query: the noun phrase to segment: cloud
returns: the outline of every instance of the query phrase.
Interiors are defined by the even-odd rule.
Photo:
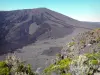
[[[80,21],[89,21],[96,22],[100,22],[100,15],[94,15],[90,14],[92,15],[73,15],[69,16]]]

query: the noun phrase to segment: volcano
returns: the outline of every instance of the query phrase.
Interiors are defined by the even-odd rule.
[[[41,59],[41,63],[34,63],[34,67],[37,68],[36,64],[44,66],[43,65],[44,61],[45,63],[44,59],[49,59],[50,56],[54,56],[56,53],[60,52],[61,49],[63,45],[67,42],[74,36],[79,33],[86,31],[88,31],[92,29],[100,27],[100,23],[87,22],[79,21],[69,17],[62,14],[46,8],[38,8],[34,9],[25,9],[21,10],[5,11],[0,11],[0,55],[5,54],[11,52],[13,52],[20,49],[20,51],[25,52],[23,55],[26,61],[28,59],[30,60],[27,61],[32,63],[32,61],[34,58],[34,61],[40,61]],[[49,57],[44,57],[44,56],[48,56]],[[31,59],[28,58],[33,58]]]

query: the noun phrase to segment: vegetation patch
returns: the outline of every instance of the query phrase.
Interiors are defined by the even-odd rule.
[[[70,48],[71,47],[72,47],[75,43],[76,42],[71,42],[68,44]]]
[[[52,64],[44,70],[44,75],[52,75],[52,72],[55,72],[57,75],[59,73],[61,75],[91,75],[95,73],[96,70],[97,72],[99,65],[100,67],[100,53],[89,53],[87,54],[79,55],[79,56],[73,59],[67,58],[57,61],[55,64]]]
[[[4,61],[0,61],[0,75],[36,75],[32,70],[30,65],[26,65],[18,59],[15,55],[10,55],[12,56],[7,56],[6,60]]]

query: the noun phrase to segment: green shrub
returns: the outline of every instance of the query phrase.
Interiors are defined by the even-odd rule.
[[[90,64],[94,65],[98,65],[98,60],[90,60]]]
[[[0,64],[0,75],[9,75],[10,74],[10,70],[7,66],[7,64],[3,61],[1,61]]]
[[[83,44],[81,45],[85,44],[85,40],[80,40],[80,44]]]
[[[8,56],[5,61],[1,61],[0,64],[0,75],[36,75],[32,70],[30,65],[27,65],[27,66],[17,58],[16,57],[15,55],[10,55],[12,56]]]
[[[97,53],[89,53],[85,54],[86,56],[86,58],[87,56],[89,60],[97,60],[95,59],[100,60],[100,53],[99,52]]]
[[[9,75],[10,73],[10,71],[8,67],[3,67],[1,68],[0,69],[0,75]]]
[[[76,42],[71,42],[67,45],[69,45],[69,47],[73,46],[75,43]]]
[[[63,73],[60,75],[73,75],[70,73]]]
[[[100,42],[100,37],[96,38],[96,41],[97,43]]]
[[[54,71],[55,72],[60,71],[63,75],[62,71],[64,70],[68,70],[69,68],[70,62],[71,64],[71,59],[67,58],[62,60],[61,60],[57,62],[55,63],[57,64],[52,64],[44,70],[45,75],[46,74],[49,74]]]
[[[61,75],[92,75],[94,71],[96,71],[97,70],[99,65],[100,65],[99,62],[100,64],[99,60],[100,62],[100,53],[99,52],[97,53],[89,53],[77,56],[77,57],[73,59],[69,58],[66,58],[58,61],[54,64],[52,64],[44,70],[45,74],[43,75],[47,74],[45,75],[51,75],[52,72],[54,72]]]
[[[3,61],[1,61],[0,64],[0,68],[7,66],[7,64]]]
[[[31,65],[28,64],[26,67],[25,64],[21,64],[23,63],[19,64],[17,71],[17,72],[21,72],[31,75],[36,75],[34,74],[36,73],[32,72]]]

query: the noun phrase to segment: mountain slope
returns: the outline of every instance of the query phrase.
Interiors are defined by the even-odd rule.
[[[0,55],[6,53],[13,52],[15,51],[18,56],[27,62],[33,65],[31,66],[35,68],[33,69],[36,69],[41,66],[42,67],[46,66],[46,64],[45,64],[47,60],[54,58],[56,53],[59,53],[61,49],[65,43],[70,41],[73,36],[77,35],[77,34],[82,32],[91,30],[92,29],[100,27],[99,25],[100,25],[99,23],[87,23],[75,20],[69,17],[56,12],[48,9],[46,8],[39,8],[35,9],[27,9],[23,10],[5,11],[0,11]],[[4,58],[5,55],[1,55],[3,56],[0,56],[0,60]],[[34,60],[34,64],[33,62]]]
[[[17,48],[18,45],[18,47],[21,46],[26,45],[30,43],[34,43],[39,37],[42,40],[48,38],[57,38],[64,37],[64,36],[69,34],[72,33],[75,28],[80,27],[86,28],[88,29],[95,28],[91,26],[89,28],[86,24],[84,25],[80,22],[71,18],[68,17],[56,12],[50,10],[46,8],[39,8],[37,9],[29,9],[23,10],[7,11],[1,11],[0,14],[0,26],[1,24],[0,29],[0,42],[1,46],[3,44],[8,44],[6,43],[13,45],[13,47]],[[43,35],[42,37],[40,36]],[[11,49],[13,49],[12,47]]]
[[[33,43],[40,38],[41,40],[49,38],[60,38],[73,32],[74,29],[80,27],[90,29],[95,28],[91,26],[89,28],[88,25],[84,25],[80,22],[78,21],[63,15],[59,13],[53,11],[46,8],[38,8],[36,9],[27,9],[23,10],[7,11],[1,11],[0,14],[0,43],[1,45],[6,43],[10,44],[14,46],[14,43],[17,47],[18,45],[21,46],[26,45],[30,43]],[[40,36],[43,35],[42,37]]]
[[[56,55],[58,56],[55,58],[53,63],[48,67],[44,70],[44,73],[47,73],[44,75],[49,75],[47,74],[52,75],[100,75],[100,28],[86,32],[80,34],[73,38],[71,42],[67,43],[67,45],[65,45],[61,51],[61,53]]]

